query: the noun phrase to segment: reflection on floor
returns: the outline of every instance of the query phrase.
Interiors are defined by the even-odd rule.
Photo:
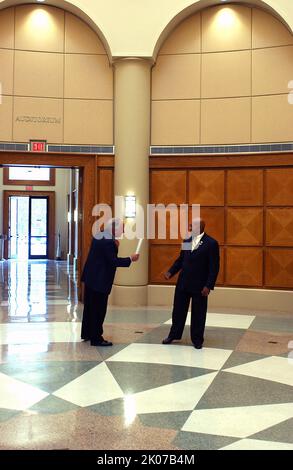
[[[190,346],[188,326],[180,343],[165,346],[160,342],[168,333],[170,321],[170,309],[109,309],[105,326],[104,336],[115,343],[111,348],[99,348],[80,341],[80,321],[83,306],[77,302],[75,277],[64,262],[22,262],[0,263],[0,449],[244,449],[293,449],[293,360],[288,357],[293,347],[293,315],[264,312],[210,312],[207,320],[205,347],[199,351]]]

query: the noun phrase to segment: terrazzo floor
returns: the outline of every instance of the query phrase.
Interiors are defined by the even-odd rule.
[[[167,345],[160,344],[170,329],[171,309],[149,308],[127,309],[109,307],[104,328],[104,337],[115,344],[109,348],[94,347],[80,340],[82,304],[78,303],[75,274],[64,262],[40,261],[0,262],[0,449],[75,449],[197,450],[208,449],[239,450],[293,450],[293,314],[245,311],[208,312],[204,348],[198,351],[192,347],[189,336],[189,316],[182,341]]]

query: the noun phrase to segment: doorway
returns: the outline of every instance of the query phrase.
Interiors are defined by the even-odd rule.
[[[29,259],[54,259],[55,243],[55,195],[54,191],[40,192],[42,191],[16,191],[4,190],[3,195],[3,227],[5,232],[8,236],[4,255],[6,259],[16,259],[20,260]]]
[[[103,175],[105,171],[113,173],[114,163],[114,157],[109,155],[91,155],[52,153],[9,152],[0,152],[0,165],[7,167],[10,166],[32,166],[56,168],[66,168],[70,169],[75,168],[79,169],[80,207],[79,211],[80,233],[79,243],[78,276],[78,280],[80,283],[80,274],[88,253],[92,239],[92,225],[94,221],[92,213],[93,208],[98,201],[104,200],[103,191],[97,187],[98,179],[97,177],[100,170]],[[54,259],[55,253],[50,244],[50,234],[52,221],[49,214],[49,244],[48,242],[49,259]],[[4,258],[7,258],[7,241],[4,242]],[[6,228],[3,223],[3,234],[7,233]],[[51,199],[49,203],[51,213]],[[55,234],[55,226],[52,233]],[[5,202],[3,198],[3,207]],[[81,289],[78,293],[81,294]]]
[[[9,221],[8,232],[8,259],[48,259],[48,222],[49,210],[48,197],[40,196],[15,196],[9,196],[9,212],[8,217]]]

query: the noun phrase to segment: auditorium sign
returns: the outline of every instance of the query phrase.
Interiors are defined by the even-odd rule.
[[[61,124],[62,121],[61,118],[55,117],[39,116],[35,116],[21,115],[16,117],[15,121],[19,123],[24,123],[51,124],[56,125]]]

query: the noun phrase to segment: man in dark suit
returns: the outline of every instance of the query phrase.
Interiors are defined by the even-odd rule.
[[[179,256],[166,274],[164,278],[169,279],[180,271],[175,291],[172,318],[172,326],[168,336],[161,342],[164,344],[170,344],[174,340],[180,340],[182,336],[191,299],[192,299],[191,320],[191,328],[190,326],[191,339],[196,349],[201,349],[204,341],[204,333],[207,309],[207,301],[210,290],[214,289],[219,269],[219,246],[217,241],[209,236],[204,231],[205,227],[205,223],[203,219],[194,219],[191,228],[191,236],[184,240],[181,252]]]
[[[84,298],[84,307],[81,334],[81,338],[86,341],[90,340],[91,346],[112,346],[112,342],[106,341],[103,337],[103,324],[107,309],[108,297],[111,291],[117,267],[129,267],[132,262],[138,261],[139,255],[135,254],[129,257],[121,258],[118,257],[118,249],[119,241],[114,238],[120,238],[124,230],[124,223],[119,219],[111,219],[107,224],[104,232],[98,232],[93,238],[89,253],[83,271],[81,280],[85,283]]]

